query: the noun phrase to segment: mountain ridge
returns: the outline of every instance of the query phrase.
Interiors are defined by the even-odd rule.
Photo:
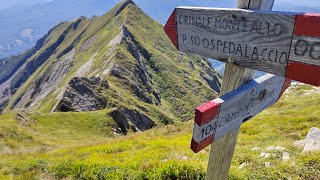
[[[10,110],[46,113],[73,111],[78,112],[83,112],[107,109],[114,109],[106,116],[111,116],[119,128],[117,132],[125,134],[129,131],[144,130],[151,128],[155,125],[172,123],[176,121],[186,121],[193,118],[193,110],[199,103],[203,103],[218,96],[222,78],[210,66],[208,60],[197,56],[178,53],[164,33],[162,25],[149,18],[132,0],[127,0],[120,3],[106,14],[89,19],[84,17],[77,18],[71,22],[62,22],[50,30],[47,35],[42,38],[33,49],[30,57],[26,56],[26,60],[17,72],[11,69],[15,74],[4,83],[0,83],[1,101],[0,106],[6,112]]]

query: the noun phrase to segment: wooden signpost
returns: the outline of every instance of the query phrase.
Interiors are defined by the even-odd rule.
[[[275,0],[237,0],[237,9],[200,8],[190,7],[179,7],[175,9],[164,28],[165,31],[177,49],[182,52],[193,53],[210,58],[216,59],[227,63],[225,69],[221,91],[221,97],[198,107],[196,111],[191,149],[195,152],[199,152],[205,147],[211,144],[210,154],[207,171],[206,179],[210,180],[215,179],[220,180],[228,178],[228,173],[236,143],[240,125],[270,106],[278,100],[289,85],[291,79],[320,87],[320,14],[302,13],[271,12]],[[252,81],[255,69],[271,73]]]
[[[320,14],[281,12],[276,12],[256,10],[231,9],[211,8],[183,7],[177,7],[172,14],[165,27],[166,32],[177,49],[183,52],[192,53],[226,62],[232,63],[238,66],[262,71],[320,87]]]
[[[280,98],[283,93],[290,85],[290,80],[270,74],[268,74],[249,82],[239,88],[228,93],[197,108],[195,115],[195,123],[193,131],[193,136],[191,144],[191,149],[196,153],[197,153],[207,146],[227,133],[238,128],[240,125],[275,103]]]

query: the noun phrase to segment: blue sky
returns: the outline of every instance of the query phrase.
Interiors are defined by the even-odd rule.
[[[0,0],[0,10],[9,8],[21,5],[24,5],[29,6],[41,3],[47,3],[45,2],[55,1],[53,0]]]
[[[179,5],[185,5],[192,4],[198,6],[217,6],[234,7],[235,1],[237,0],[135,0],[139,5],[144,7],[148,6],[150,7],[162,4],[161,7],[171,7]],[[296,7],[308,8],[317,9],[320,11],[320,4],[319,0],[275,0],[275,7],[281,7],[285,9],[293,9]],[[22,5],[31,6],[36,4],[49,2],[55,0],[0,0],[0,10]],[[100,0],[102,1],[106,1],[115,4],[117,3],[121,0]],[[82,1],[84,0],[80,0],[78,1]],[[87,0],[85,1],[89,1],[91,0]]]

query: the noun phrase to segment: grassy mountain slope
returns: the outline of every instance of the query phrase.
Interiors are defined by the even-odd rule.
[[[192,122],[188,122],[154,128],[152,130],[113,139],[100,139],[100,141],[92,141],[93,145],[70,147],[48,152],[44,149],[33,152],[18,153],[13,151],[3,152],[0,158],[0,178],[9,178],[22,179],[43,178],[52,179],[50,178],[100,179],[203,179],[205,175],[205,170],[207,163],[209,150],[208,148],[195,155],[190,149]],[[319,179],[320,169],[320,152],[301,154],[302,150],[292,146],[293,142],[304,138],[311,127],[319,126],[320,118],[319,103],[320,99],[319,88],[317,93],[311,93],[312,87],[303,85],[286,93],[279,102],[243,125],[239,137],[230,172],[229,179]],[[8,115],[1,115],[0,120],[2,129],[10,123],[12,127],[16,127],[16,133],[1,131],[0,137],[4,137],[4,143],[19,141],[21,146],[28,146],[31,141],[37,141],[41,144],[44,139],[39,139],[27,129],[37,132],[43,131],[47,125],[40,119],[48,117],[35,117],[38,121],[22,123],[14,118],[8,119]],[[63,144],[70,139],[76,142],[84,131],[89,139],[93,138],[95,133],[92,127],[82,131],[86,127],[76,125],[85,122],[76,120],[72,126],[68,121],[64,124],[51,122],[50,127],[56,127],[45,131],[53,131],[45,139],[52,137],[47,140],[57,144]],[[270,146],[283,146],[290,155],[290,159],[286,162],[281,161],[282,152],[272,151],[276,155],[265,158],[259,158],[261,151],[252,151],[251,148],[258,147],[264,149]],[[79,134],[59,134],[56,129],[61,129],[61,132],[72,132],[79,131]],[[245,161],[248,165],[241,169],[237,168]],[[271,162],[272,165],[267,169],[264,162]],[[21,134],[24,130],[29,137],[23,138]],[[56,114],[52,121],[59,116]]]
[[[58,25],[39,41],[32,56],[25,61],[18,71],[5,82],[0,85],[0,93],[4,92],[0,104],[0,108],[5,106],[5,112],[16,111],[26,111],[43,115],[53,112],[84,111],[90,111],[99,110],[104,112],[103,116],[108,118],[112,117],[122,133],[133,130],[145,130],[157,125],[190,120],[193,115],[193,110],[196,106],[195,102],[202,103],[217,96],[220,88],[220,77],[210,66],[209,62],[205,58],[178,53],[173,46],[163,31],[162,25],[154,21],[143,12],[130,0],[127,0],[120,3],[103,16],[90,19],[82,17],[70,22],[65,22]],[[118,128],[109,126],[110,131]]]
[[[103,16],[90,19],[83,17],[59,24],[37,43],[29,57],[24,55],[4,60],[8,65],[11,74],[0,85],[0,108],[5,110],[0,116],[0,179],[181,179],[203,179],[208,158],[208,149],[194,155],[190,149],[192,122],[181,122],[193,119],[194,107],[216,97],[220,87],[220,77],[210,66],[207,60],[197,56],[188,55],[177,52],[163,31],[162,26],[147,16],[130,0],[125,0]],[[286,94],[279,102],[242,126],[237,148],[230,173],[230,179],[320,179],[320,153],[300,154],[301,150],[294,148],[292,143],[303,138],[311,127],[319,125],[319,91],[311,93],[312,87],[304,85]],[[275,155],[265,159],[259,158],[260,151],[251,151],[254,146],[265,148],[272,145],[284,146],[290,154],[290,161],[281,162],[281,153],[274,151]],[[239,170],[239,164],[248,163],[243,169]],[[264,162],[271,162],[271,166],[267,169]],[[144,132],[140,132],[150,128],[154,129]]]

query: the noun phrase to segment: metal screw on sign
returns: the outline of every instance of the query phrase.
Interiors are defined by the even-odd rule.
[[[232,57],[228,57],[228,62],[230,63],[234,63],[235,61],[236,60]]]
[[[251,91],[251,94],[254,95],[255,95],[256,91],[256,89],[254,87]]]
[[[264,99],[265,99],[265,98],[267,91],[265,88],[264,90],[260,92],[258,99],[261,101]]]

